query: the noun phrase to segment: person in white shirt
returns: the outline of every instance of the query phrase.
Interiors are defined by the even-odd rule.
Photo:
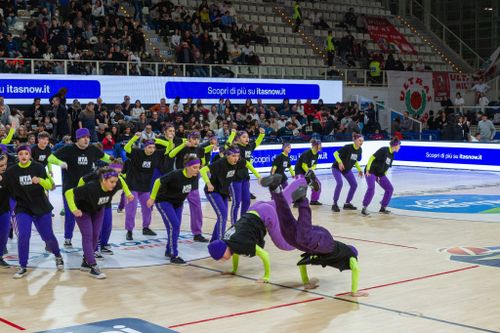
[[[481,110],[484,114],[485,110],[485,107],[488,106],[489,102],[489,100],[486,95],[485,93],[480,93],[480,95],[478,103],[481,108]]]
[[[485,83],[483,78],[481,78],[470,90],[475,92],[475,99],[476,103],[478,103],[481,96],[481,93],[486,94],[490,89],[489,85]]]
[[[140,100],[136,100],[135,102],[135,106],[132,108],[131,113],[131,117],[135,119],[139,119],[140,114],[145,112],[144,108],[143,108]]]
[[[465,104],[464,98],[462,97],[460,92],[457,92],[454,101],[455,111],[461,113],[459,114],[463,114],[463,107]]]

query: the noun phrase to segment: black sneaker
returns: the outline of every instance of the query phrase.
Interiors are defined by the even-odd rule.
[[[65,210],[63,209],[62,208],[59,214],[61,216],[65,216]]]
[[[357,207],[354,206],[350,203],[345,203],[343,207],[344,210],[357,210]]]
[[[367,216],[371,214],[368,212],[366,207],[363,207],[361,211],[361,213],[363,216]]]
[[[210,241],[202,235],[200,234],[196,235],[194,235],[193,240],[196,242],[204,243],[208,243]]]
[[[90,267],[89,275],[94,278],[99,279],[106,279],[106,275],[102,272],[98,266],[99,265],[94,265]]]
[[[252,193],[250,193],[251,200],[252,199],[256,199],[256,196]]]
[[[110,246],[104,246],[103,248],[102,246],[100,250],[101,254],[112,255],[114,254],[112,250],[111,251]]]
[[[321,206],[322,204],[322,203],[316,200],[312,201],[310,203],[311,206]]]
[[[55,257],[56,266],[58,271],[63,271],[64,269],[64,263],[63,258],[59,256],[60,257]]]
[[[340,210],[337,204],[333,204],[331,208],[332,211],[335,212],[340,212]]]
[[[276,174],[265,177],[264,176],[261,180],[261,186],[265,187],[269,187],[269,189],[270,191],[274,191],[277,187],[279,187],[282,181],[282,175],[280,174]]]
[[[391,213],[389,209],[388,211],[385,207],[381,207],[379,211],[379,213],[385,214],[389,214]]]
[[[123,211],[123,209],[121,208],[117,208],[117,213],[122,213]]]
[[[64,242],[64,247],[67,248],[72,248],[72,244],[71,239],[65,239]]]
[[[19,267],[18,271],[13,275],[13,278],[16,279],[20,279],[24,277],[27,273],[27,269],[24,267]]]
[[[101,253],[96,251],[94,254],[94,255],[97,261],[98,260],[104,260],[104,258]]]
[[[151,236],[155,236],[157,235],[154,231],[149,228],[143,228],[143,235]]]
[[[188,264],[180,257],[178,256],[174,257],[171,257],[170,262],[173,264],[184,265]]]
[[[82,262],[80,269],[80,271],[86,272],[90,272],[91,268],[91,266],[87,263],[85,259],[83,259]]]
[[[308,185],[316,192],[320,190],[320,185],[318,181],[317,180],[315,173],[311,170],[309,170],[305,175],[306,180]]]
[[[297,263],[298,266],[306,265],[310,264],[311,260],[311,254],[307,253],[305,253],[301,255],[302,259],[298,262]]]
[[[292,194],[292,198],[293,202],[296,203],[299,201],[304,200],[302,199],[306,198],[307,192],[307,187],[305,186],[299,186]],[[294,204],[294,207],[299,207],[297,206],[299,205],[295,206],[295,204]]]
[[[0,258],[0,268],[10,268],[11,266],[2,258]]]
[[[172,255],[170,251],[168,250],[166,250],[164,256],[170,258],[172,258]]]
[[[133,240],[133,236],[132,231],[127,231],[126,238],[126,240],[131,241]]]

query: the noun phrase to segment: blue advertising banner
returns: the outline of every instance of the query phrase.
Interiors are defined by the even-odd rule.
[[[23,79],[0,79],[0,95],[7,99],[28,99],[39,98],[44,99],[49,98],[56,94],[60,88],[66,88],[68,92],[66,96],[67,99],[82,98],[89,98],[94,99],[100,97],[101,93],[101,86],[98,80],[62,80],[40,79],[35,80]]]
[[[481,165],[500,166],[500,155],[498,149],[478,148],[471,144],[470,148],[462,147],[447,147],[442,145],[433,147],[431,146],[417,146],[405,147],[404,143],[395,159],[398,161],[421,162],[436,163],[461,164],[475,165],[479,164]]]
[[[320,85],[308,83],[300,84],[272,83],[261,83],[219,82],[176,82],[168,81],[165,86],[167,98],[174,98],[178,97],[182,98],[207,99],[219,98],[240,99],[261,99],[265,100],[272,99],[282,99],[286,98],[293,99],[316,99],[320,98]]]
[[[119,318],[115,319],[97,322],[63,328],[37,332],[38,333],[177,333],[175,331],[165,328],[140,319],[130,318]]]

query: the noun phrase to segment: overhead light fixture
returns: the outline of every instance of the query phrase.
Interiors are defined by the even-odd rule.
[[[483,10],[486,11],[493,11],[493,8],[491,7],[484,7]]]

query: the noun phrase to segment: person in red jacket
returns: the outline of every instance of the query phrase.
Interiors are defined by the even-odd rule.
[[[115,141],[111,133],[110,132],[106,132],[105,136],[102,142],[103,146],[103,150],[113,150],[116,142]]]
[[[316,113],[316,109],[314,105],[312,103],[311,99],[307,99],[306,103],[304,105],[304,113],[306,117],[310,115],[312,116]]]

